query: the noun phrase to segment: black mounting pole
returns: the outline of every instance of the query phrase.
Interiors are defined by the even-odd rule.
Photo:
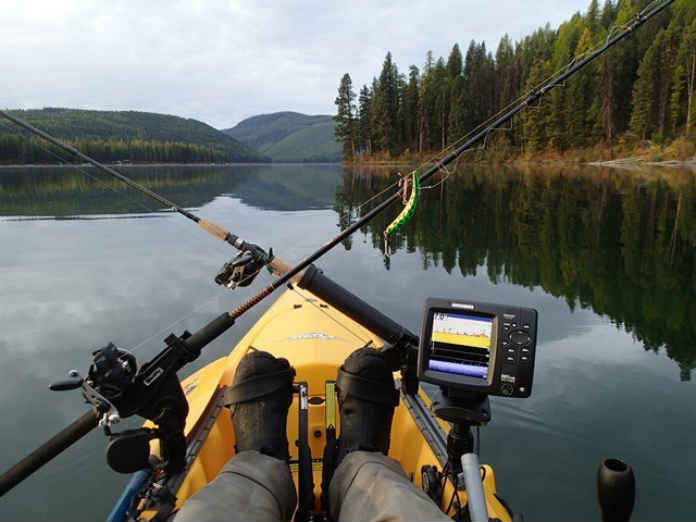
[[[101,415],[109,408],[104,404],[99,410],[92,409],[47,441],[0,476],[0,497],[84,436],[97,426]],[[184,347],[192,359],[198,357],[203,347],[210,343],[234,324],[234,320],[225,312],[214,319],[191,335],[182,340]],[[58,390],[61,388],[53,387],[52,389]]]

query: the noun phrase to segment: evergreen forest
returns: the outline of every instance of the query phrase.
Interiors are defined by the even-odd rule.
[[[551,75],[605,42],[635,18],[637,13],[655,2],[648,0],[592,0],[586,12],[576,14],[555,30],[547,25],[515,43],[505,34],[494,52],[482,42],[471,41],[464,53],[456,43],[446,60],[428,51],[422,69],[412,64],[406,73],[400,71],[391,54],[387,53],[380,74],[356,93],[349,73],[342,76],[337,95],[336,135],[343,145],[344,158],[364,157],[395,158],[405,154],[442,150],[454,144],[468,132],[516,100],[527,95]],[[575,75],[562,87],[555,89],[535,107],[523,111],[510,128],[496,132],[488,143],[489,148],[505,156],[533,155],[617,144],[636,147],[650,143],[665,145],[676,141],[692,156],[694,152],[694,92],[696,85],[696,1],[677,0],[674,4]]]
[[[98,111],[58,108],[47,108],[39,110],[17,110],[10,113],[49,133],[97,160],[108,162],[126,161],[142,163],[223,163],[237,161],[265,161],[264,157],[233,138],[199,121],[161,114],[132,111]],[[0,118],[0,164],[16,164],[69,163],[73,161],[66,153],[42,139],[34,137],[10,121]]]

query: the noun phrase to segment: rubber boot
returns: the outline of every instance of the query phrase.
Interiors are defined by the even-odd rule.
[[[235,448],[237,453],[249,450],[256,450],[269,456],[283,460],[289,460],[287,433],[287,418],[289,407],[292,401],[292,388],[295,371],[285,358],[277,358],[268,352],[254,351],[246,354],[237,367],[231,392],[231,415],[236,441]]]
[[[338,374],[336,387],[338,395],[340,422],[340,437],[333,443],[327,443],[324,454],[322,484],[322,501],[328,512],[328,490],[334,472],[346,455],[357,450],[382,452],[385,456],[388,452],[392,421],[395,407],[398,402],[398,395],[391,370],[380,351],[369,348],[362,348],[353,352],[345,361]]]

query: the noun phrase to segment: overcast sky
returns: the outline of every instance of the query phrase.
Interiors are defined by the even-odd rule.
[[[312,114],[333,113],[337,86],[345,71],[351,75],[356,91],[380,71],[386,52],[391,51],[401,72],[406,72],[411,63],[421,67],[427,50],[446,58],[456,41],[464,51],[472,39],[483,40],[494,50],[506,31],[515,41],[548,22],[554,27],[588,6],[590,0],[471,0],[370,2],[215,0],[97,0],[0,0],[0,108],[38,108],[49,106],[160,112],[198,119],[219,128],[230,127],[252,115],[288,110]]]

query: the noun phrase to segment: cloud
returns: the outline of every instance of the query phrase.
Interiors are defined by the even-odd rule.
[[[574,12],[585,9],[588,0],[539,0],[534,3],[508,0],[490,2],[467,0],[437,2],[369,2],[331,3],[315,1],[283,2],[201,0],[197,1],[103,2],[28,0],[4,0],[3,5],[3,44],[0,48],[0,107],[25,108],[56,106],[102,109],[129,109],[169,113],[203,120],[217,127],[228,127],[251,115],[284,110],[312,113],[332,113],[339,78],[349,71],[357,88],[378,75],[386,52],[391,51],[400,70],[406,71],[411,64],[421,66],[427,49],[446,57],[455,41],[465,48],[470,40],[485,40],[492,50],[506,31],[515,41],[548,22],[555,26],[571,17]]]

